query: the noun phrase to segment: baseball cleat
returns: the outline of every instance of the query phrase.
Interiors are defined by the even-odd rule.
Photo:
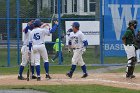
[[[136,77],[134,76],[136,75],[131,75],[130,77],[131,79]]]
[[[72,78],[72,74],[70,73],[66,73],[66,76],[70,78]]]
[[[51,79],[50,75],[46,74],[46,79]]]
[[[85,78],[89,75],[86,73],[84,74],[83,75],[81,78]]]
[[[31,78],[33,79],[37,79],[38,78],[34,75],[33,74]]]
[[[37,77],[37,81],[41,81],[41,77]]]
[[[23,76],[18,76],[18,80],[26,80],[28,78],[24,78]]]
[[[129,79],[135,78],[135,75],[129,75],[129,77],[126,73],[126,78],[131,78]]]

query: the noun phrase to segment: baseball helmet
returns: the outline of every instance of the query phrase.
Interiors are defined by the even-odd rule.
[[[72,26],[74,27],[78,27],[79,29],[80,25],[79,22],[73,22]]]
[[[42,24],[40,19],[35,19],[34,23],[33,21],[34,27],[40,27],[41,25]]]
[[[137,20],[131,20],[131,22],[130,20],[128,24],[130,28],[130,26],[134,26],[135,30],[136,28],[138,23]]]

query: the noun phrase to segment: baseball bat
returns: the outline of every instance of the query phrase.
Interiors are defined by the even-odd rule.
[[[29,81],[29,77],[30,71],[29,72],[30,68],[28,63],[28,65],[27,76],[27,81]]]
[[[31,67],[31,55],[29,55],[28,63],[27,74],[27,81],[31,80],[30,79],[30,75]]]

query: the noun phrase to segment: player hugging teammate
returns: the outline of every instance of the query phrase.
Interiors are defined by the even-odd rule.
[[[29,26],[29,23],[25,29],[25,31],[29,32],[27,31],[32,30],[29,34],[25,34],[25,36],[29,36],[24,39],[27,39],[28,42],[26,44],[27,47],[26,50],[27,48],[26,52],[27,56],[25,57],[29,58],[30,54],[32,57],[32,51],[33,53],[34,59],[33,63],[34,63],[36,69],[37,77],[36,76],[35,79],[37,78],[37,81],[40,81],[41,80],[40,71],[40,55],[43,58],[45,71],[46,71],[46,79],[51,79],[50,75],[49,74],[49,67],[48,54],[46,49],[44,40],[45,36],[45,35],[49,35],[51,33],[55,32],[57,27],[58,27],[58,22],[56,21],[54,21],[55,24],[52,29],[48,28],[49,26],[49,25],[44,23],[43,25],[40,19],[35,19]],[[24,67],[27,63],[28,59],[26,59],[26,62],[25,62],[22,61],[19,72],[18,79],[20,80],[24,80],[27,79],[23,77],[22,74]],[[22,58],[23,60],[23,55]],[[32,66],[31,69],[32,71]],[[24,66],[23,64],[24,63]],[[34,73],[33,74],[34,76]]]
[[[24,68],[27,64],[29,60],[28,51],[29,53],[29,35],[31,31],[32,29],[33,31],[34,25],[33,24],[34,20],[32,20],[29,22],[28,23],[25,29],[23,29],[24,36],[23,45],[21,49],[22,59],[22,61],[20,65],[18,79],[21,80],[25,80],[27,79],[22,76],[22,75]],[[30,66],[32,74],[31,78],[34,79],[36,79],[36,76],[34,74],[34,68],[35,64],[34,63],[34,59],[33,52],[31,52],[31,61],[30,59],[31,63],[31,68]]]

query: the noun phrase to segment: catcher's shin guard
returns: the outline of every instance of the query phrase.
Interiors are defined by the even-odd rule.
[[[131,73],[132,73],[131,70],[131,66],[127,66],[126,71],[126,77],[130,77]]]
[[[129,59],[128,62],[126,72],[126,74],[127,72],[126,77],[129,77],[133,75],[134,70],[136,61],[136,57],[133,57]]]
[[[132,57],[132,61],[131,72],[130,72],[132,76],[135,68],[135,66],[137,59],[136,61],[136,57]]]

